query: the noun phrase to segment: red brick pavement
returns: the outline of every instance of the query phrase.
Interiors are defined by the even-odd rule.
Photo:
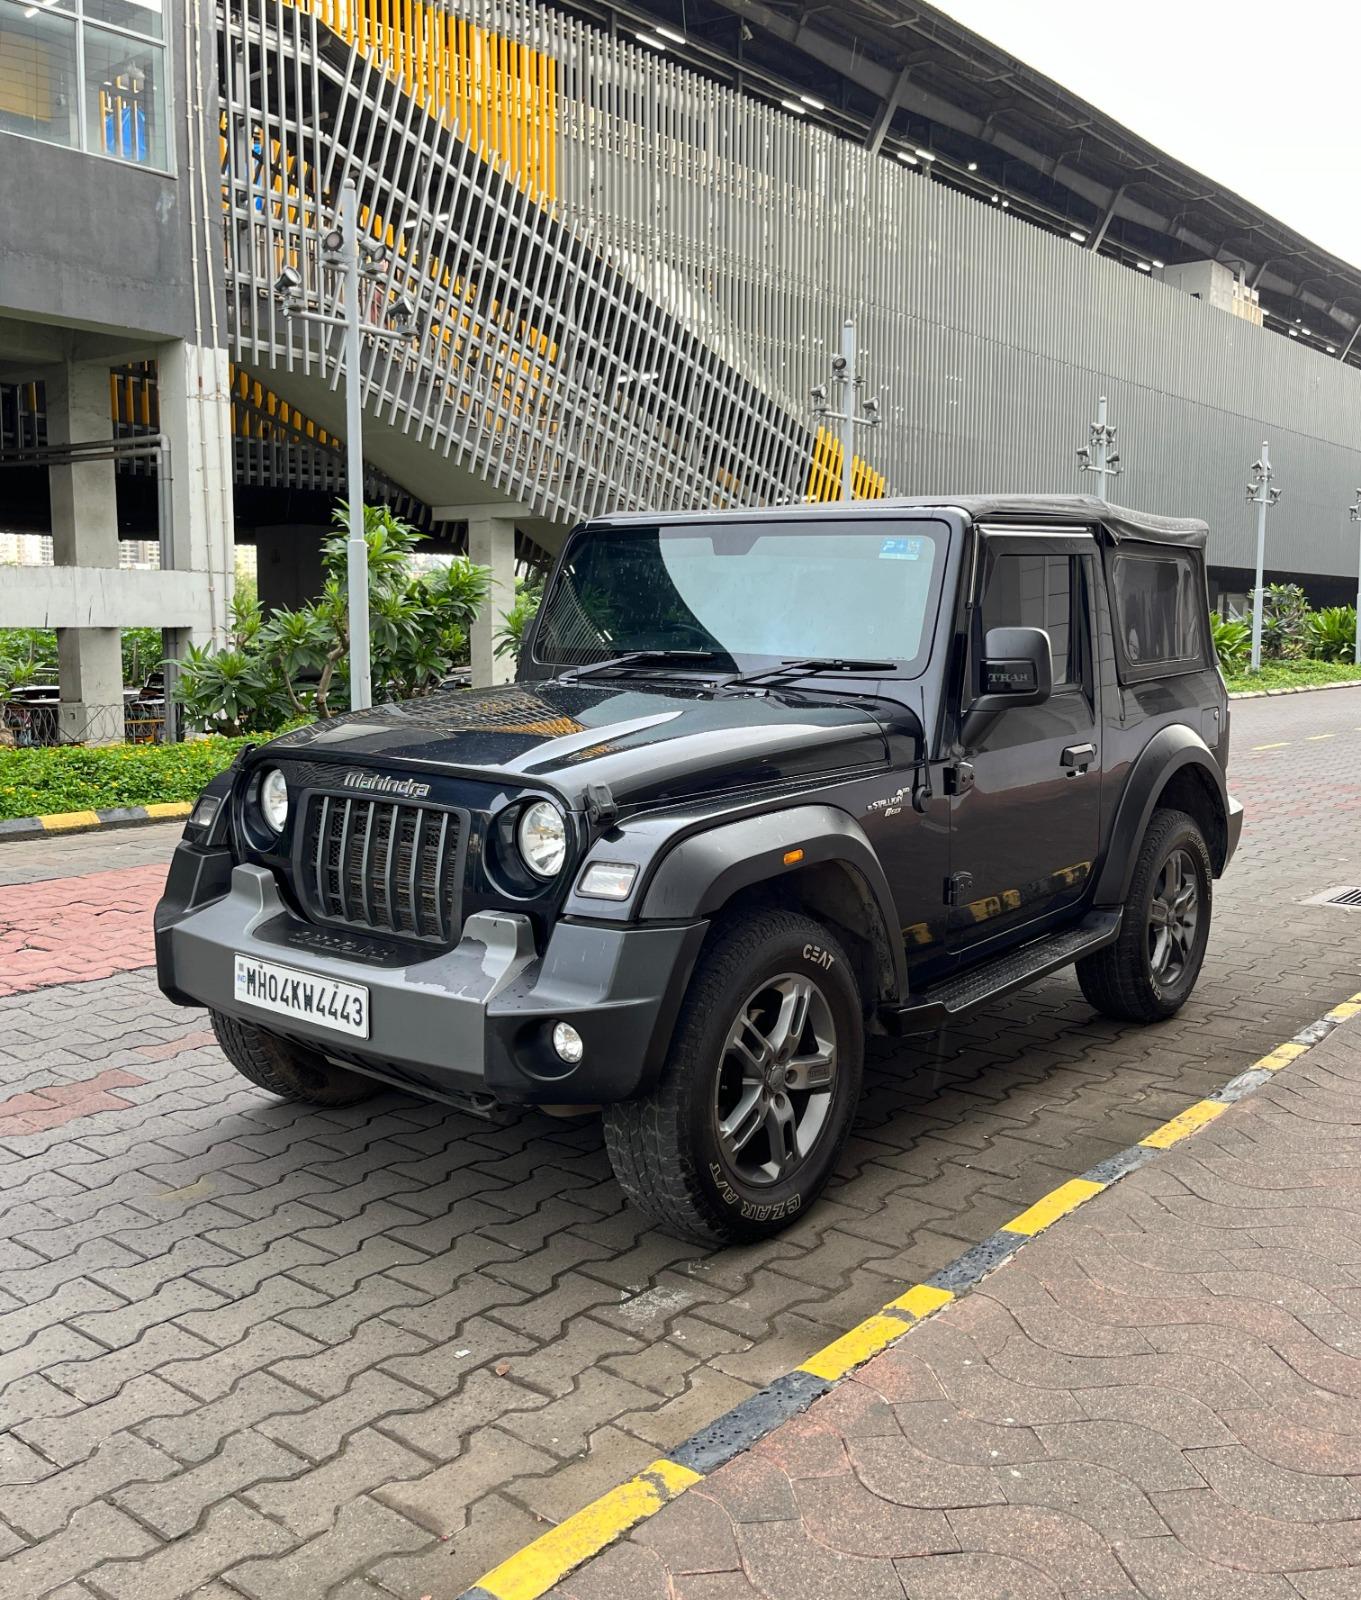
[[[51,985],[98,979],[151,964],[154,960],[151,913],[165,882],[165,866],[160,863],[0,888],[0,995],[12,995]]]
[[[53,1130],[70,1121],[102,1111],[128,1108],[130,1101],[110,1091],[144,1085],[147,1079],[120,1069],[109,1069],[90,1079],[51,1085],[13,1095],[0,1101],[0,1139]],[[185,1048],[183,1042],[173,1048]]]
[[[1193,1137],[1099,1196],[798,1417],[700,1483],[553,1591],[550,1600],[990,1600],[1355,1600],[1361,1589],[1361,1025],[1354,1021]]]

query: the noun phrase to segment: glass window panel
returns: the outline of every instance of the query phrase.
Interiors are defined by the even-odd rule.
[[[161,0],[84,0],[83,14],[87,22],[104,23],[157,38],[163,38],[163,10]]]
[[[165,68],[163,47],[85,26],[86,147],[93,152],[162,169],[167,165],[165,131],[167,108],[164,78]]]
[[[983,630],[1000,627],[1034,627],[1044,629],[1050,636],[1054,687],[1079,682],[1072,623],[1072,560],[1067,555],[1003,555],[995,561],[982,606]]]
[[[0,0],[0,132],[16,133],[67,147],[79,143],[75,23],[41,6],[13,4],[11,0]]]
[[[1113,565],[1114,601],[1124,654],[1133,669],[1153,664],[1198,662],[1203,652],[1202,614],[1209,605],[1191,559],[1179,556],[1153,557],[1119,555]]]

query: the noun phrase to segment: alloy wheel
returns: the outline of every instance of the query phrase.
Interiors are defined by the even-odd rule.
[[[1192,958],[1200,911],[1198,880],[1191,858],[1186,850],[1177,848],[1168,856],[1155,883],[1149,917],[1148,936],[1150,972],[1159,985],[1174,986],[1184,974]]]
[[[764,982],[739,1009],[725,1042],[715,1089],[713,1111],[720,1150],[733,1175],[752,1186],[768,1186],[790,1177],[811,1151],[826,1124],[830,1112],[837,1069],[836,1025],[826,995],[808,976],[787,973]]]

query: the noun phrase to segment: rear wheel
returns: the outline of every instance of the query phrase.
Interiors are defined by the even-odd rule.
[[[1207,947],[1212,905],[1212,869],[1208,851],[1196,821],[1177,810],[1158,810],[1153,815],[1138,854],[1125,904],[1121,934],[1115,943],[1075,964],[1079,983],[1087,1000],[1104,1014],[1126,1020],[1153,1022],[1172,1016],[1188,999],[1197,981]]]
[[[237,1071],[254,1084],[284,1099],[332,1107],[357,1103],[381,1091],[381,1086],[366,1076],[331,1063],[319,1053],[269,1033],[255,1025],[217,1011],[210,1011],[211,1025],[224,1054]]]
[[[629,1199],[669,1232],[707,1244],[755,1240],[775,1233],[792,1221],[824,1187],[849,1131],[859,1097],[863,1058],[861,999],[848,958],[828,929],[800,913],[770,911],[742,917],[715,935],[701,957],[679,1016],[663,1077],[651,1095],[604,1109],[605,1141],[616,1176]]]

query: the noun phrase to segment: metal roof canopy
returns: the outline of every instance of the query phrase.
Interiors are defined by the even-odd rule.
[[[779,97],[780,87],[817,97],[804,113],[880,150],[887,140],[932,151],[934,176],[986,198],[998,188],[1018,204],[1030,203],[1086,235],[1085,247],[1150,262],[1210,259],[1238,269],[1274,317],[1293,326],[1297,317],[1327,324],[1318,334],[1345,359],[1361,352],[1361,270],[1332,255],[1250,202],[1157,148],[1081,98],[929,5],[890,0],[849,0],[807,5],[798,0],[560,0],[564,8],[611,21],[665,23],[667,46],[682,61],[745,89]]]

